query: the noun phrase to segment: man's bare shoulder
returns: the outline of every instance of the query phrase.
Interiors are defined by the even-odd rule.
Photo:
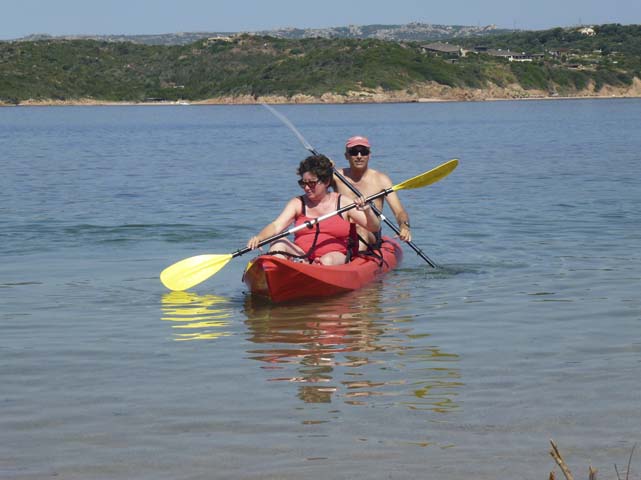
[[[369,178],[367,179],[369,183],[378,187],[383,188],[389,188],[392,184],[391,180],[388,175],[384,173],[374,169],[368,169],[368,174]]]
[[[353,182],[363,193],[368,194],[376,193],[380,190],[390,188],[392,185],[390,178],[385,174],[369,167],[364,174],[358,179],[354,178],[350,169],[348,168],[337,169],[337,171],[349,180]],[[336,182],[335,185],[339,192],[345,193],[349,191],[341,182]]]

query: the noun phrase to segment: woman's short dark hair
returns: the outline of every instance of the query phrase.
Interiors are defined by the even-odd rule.
[[[303,160],[300,164],[297,170],[297,174],[302,177],[305,172],[309,172],[316,175],[320,182],[327,183],[332,178],[333,170],[331,161],[324,155],[311,155]]]

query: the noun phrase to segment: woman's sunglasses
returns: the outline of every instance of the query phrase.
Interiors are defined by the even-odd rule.
[[[311,191],[312,190],[315,189],[316,185],[321,182],[318,180],[311,181],[313,180],[305,181],[301,179],[297,181],[299,182],[298,183],[301,188],[305,188],[305,186],[309,187]]]
[[[361,156],[366,156],[370,154],[370,149],[366,147],[358,146],[356,147],[352,147],[348,149],[348,152],[350,156],[357,156],[360,152]]]

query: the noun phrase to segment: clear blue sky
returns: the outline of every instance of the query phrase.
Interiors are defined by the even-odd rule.
[[[53,35],[78,34],[141,34],[207,31],[249,31],[288,27],[304,28],[376,24],[400,24],[414,22],[455,25],[484,25],[495,24],[500,27],[536,30],[561,26],[610,23],[641,24],[641,0],[438,0],[312,0],[56,0],[0,0],[0,39],[11,39],[35,33],[47,33]]]

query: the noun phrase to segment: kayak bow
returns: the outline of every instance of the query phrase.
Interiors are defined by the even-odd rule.
[[[383,243],[381,249],[382,259],[371,255],[359,255],[348,264],[329,266],[297,262],[286,259],[278,258],[272,255],[261,255],[249,262],[243,275],[243,280],[253,295],[265,297],[275,303],[279,303],[297,299],[325,297],[356,290],[371,282],[383,274],[396,267],[402,258],[402,249],[397,242],[387,237],[383,237]]]

